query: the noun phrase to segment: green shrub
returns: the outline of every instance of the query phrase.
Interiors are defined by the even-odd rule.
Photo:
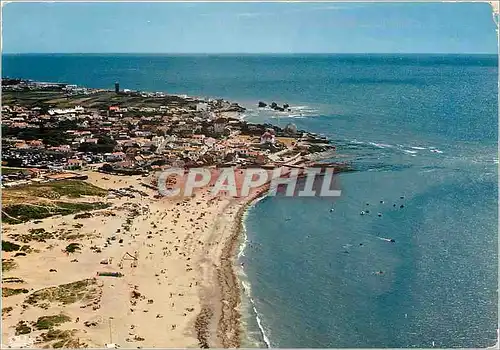
[[[81,250],[80,244],[76,243],[71,243],[66,247],[64,251],[68,253],[74,253]]]
[[[3,241],[2,239],[2,251],[9,252],[14,251],[18,251],[21,247],[20,245],[7,241]]]
[[[16,326],[15,331],[16,329],[15,335],[19,335],[31,333],[31,328],[25,323],[27,322],[20,320]]]
[[[37,321],[34,326],[39,330],[46,329],[50,329],[63,323],[71,321],[71,319],[69,316],[62,314],[58,314],[60,315],[44,316],[40,317]]]
[[[2,208],[3,212],[8,215],[3,215],[2,220],[7,223],[12,224],[16,224],[27,221],[46,218],[55,215],[68,215],[83,211],[95,210],[107,208],[109,204],[100,202],[94,203],[77,203],[57,202],[53,202],[53,205],[34,205],[20,204],[10,205]]]
[[[10,288],[2,287],[2,296],[4,297],[8,297],[19,294],[25,293],[29,293],[29,290],[22,288],[17,288],[19,289],[14,288]]]

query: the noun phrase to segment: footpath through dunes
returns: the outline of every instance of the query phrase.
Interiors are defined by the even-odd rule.
[[[24,190],[32,195],[24,204],[50,206],[54,200],[71,203],[79,201],[91,204],[104,203],[107,208],[68,214],[52,210],[49,217],[24,218],[17,223],[4,221],[2,263],[4,269],[3,282],[2,336],[5,344],[16,335],[24,335],[34,341],[34,346],[101,347],[108,343],[116,343],[125,348],[150,347],[201,347],[238,346],[240,334],[239,315],[239,291],[232,269],[232,255],[238,234],[235,224],[240,210],[248,200],[237,198],[212,198],[206,189],[195,193],[192,197],[171,199],[155,197],[156,191],[141,185],[142,177],[104,175],[96,172],[84,172],[88,179],[82,187],[98,191],[91,196],[72,196],[65,193],[54,199],[37,196],[39,189]],[[20,204],[20,190],[13,188],[5,203],[12,205]],[[36,324],[48,318],[63,319],[41,330]]]

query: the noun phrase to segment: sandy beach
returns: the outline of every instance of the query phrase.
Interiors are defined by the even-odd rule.
[[[34,252],[14,259],[18,267],[3,273],[3,278],[14,277],[23,281],[14,286],[4,282],[3,286],[29,289],[29,293],[3,297],[3,310],[12,306],[12,310],[2,315],[3,323],[2,336],[4,345],[14,334],[19,321],[36,322],[39,317],[64,313],[72,320],[61,324],[58,329],[71,331],[79,346],[102,347],[108,343],[115,343],[124,348],[151,347],[238,347],[240,343],[239,303],[240,299],[238,284],[233,271],[233,254],[238,241],[241,217],[246,206],[259,192],[254,192],[247,198],[210,197],[207,189],[198,191],[192,197],[172,199],[153,197],[158,192],[140,185],[144,179],[140,177],[116,176],[86,171],[89,183],[105,189],[137,189],[147,194],[121,198],[110,195],[104,200],[111,205],[108,209],[94,211],[91,217],[75,219],[73,215],[51,217],[37,222],[28,222],[15,225],[3,224],[4,240],[11,234],[27,234],[33,229],[62,232],[68,236],[66,240],[50,239],[45,242],[29,242]],[[38,290],[89,279],[96,289],[92,295],[66,304],[60,302],[26,303],[26,299]],[[69,243],[79,243],[82,250],[69,254],[63,251]],[[42,330],[34,330],[26,336],[34,341],[40,341]],[[123,277],[97,276],[97,272],[120,272]],[[2,252],[2,259],[13,258],[13,252]]]

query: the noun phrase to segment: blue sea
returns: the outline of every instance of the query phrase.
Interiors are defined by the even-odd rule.
[[[3,55],[3,76],[72,83],[89,87],[113,89],[115,80],[124,88],[222,98],[236,101],[248,108],[244,118],[250,122],[269,122],[283,126],[291,122],[303,129],[327,136],[338,146],[334,160],[349,161],[356,171],[337,175],[342,195],[337,198],[298,198],[266,197],[251,207],[246,216],[245,231],[236,265],[244,288],[243,315],[248,337],[244,344],[277,347],[379,347],[484,347],[493,345],[497,340],[498,293],[498,56],[483,55],[188,55]],[[257,108],[257,101],[289,103],[293,110],[283,113]]]

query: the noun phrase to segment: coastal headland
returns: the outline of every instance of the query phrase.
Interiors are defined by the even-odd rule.
[[[234,253],[239,241],[243,212],[254,199],[265,194],[269,183],[254,189],[245,197],[212,196],[210,190],[214,183],[196,190],[191,196],[164,197],[158,192],[156,180],[159,172],[170,167],[207,167],[214,173],[228,167],[235,168],[237,188],[241,188],[240,168],[257,166],[270,171],[277,167],[299,167],[316,163],[317,159],[336,150],[327,140],[290,125],[283,129],[270,125],[250,124],[238,117],[243,107],[223,100],[210,100],[154,93],[82,88],[72,85],[4,79],[2,117],[3,140],[2,195],[2,344],[6,346],[62,347],[66,348],[116,346],[126,348],[149,347],[239,347],[242,337],[239,283],[233,271]],[[347,164],[328,164],[338,171],[350,170]]]

